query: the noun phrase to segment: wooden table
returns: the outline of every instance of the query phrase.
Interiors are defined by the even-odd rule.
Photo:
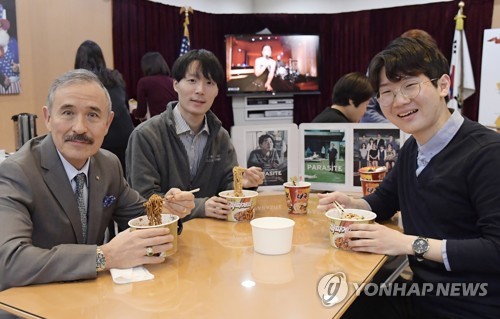
[[[236,223],[211,219],[196,219],[185,223],[183,233],[179,238],[179,251],[167,259],[165,264],[146,266],[155,276],[154,280],[121,285],[114,284],[109,272],[100,273],[97,279],[76,282],[47,284],[13,288],[0,292],[0,308],[26,318],[132,318],[136,319],[155,318],[247,318],[251,319],[282,318],[338,318],[357,297],[352,283],[368,283],[385,261],[387,256],[337,250],[329,245],[328,222],[323,212],[316,211],[318,199],[314,193],[310,197],[308,214],[302,216],[288,215],[284,193],[263,193],[259,196],[256,217],[269,216],[291,217],[296,223],[294,231],[292,251],[286,255],[276,256],[266,256],[255,253],[252,246],[251,225],[247,222]],[[345,299],[332,307],[324,307],[317,291],[318,283],[323,276],[341,271],[347,275],[349,291]]]

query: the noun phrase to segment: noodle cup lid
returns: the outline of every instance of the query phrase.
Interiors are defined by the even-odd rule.
[[[297,188],[310,187],[311,185],[311,183],[310,182],[301,181],[297,182],[296,182],[294,186],[293,182],[287,182],[283,183],[283,186],[286,187],[299,187]]]
[[[362,219],[354,218],[342,218],[342,214],[339,210],[335,208],[328,211],[325,214],[326,217],[333,221],[339,220],[341,221],[362,222],[373,221],[377,216],[374,212],[366,210],[358,209],[344,209],[346,215],[347,214],[354,214],[359,216],[363,218]]]
[[[144,215],[133,219],[128,222],[129,227],[137,229],[156,228],[161,227],[165,227],[165,226],[173,223],[178,221],[179,220],[179,216],[171,214],[162,214],[162,223],[163,224],[150,226],[149,224],[149,220],[147,215]]]
[[[368,167],[363,167],[359,169],[359,172],[362,173],[377,173],[386,172],[387,170],[388,169],[384,166],[366,166]]]
[[[363,180],[381,180],[385,177],[387,170],[388,169],[384,166],[370,166],[366,167],[363,167],[359,169],[360,179]]]

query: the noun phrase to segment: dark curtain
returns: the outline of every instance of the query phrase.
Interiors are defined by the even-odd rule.
[[[345,73],[356,71],[365,72],[372,57],[381,50],[393,39],[408,29],[416,28],[426,30],[434,37],[445,56],[450,60],[455,24],[454,18],[457,13],[459,1],[448,2],[334,14],[212,14],[196,11],[190,17],[190,25],[191,49],[204,48],[213,52],[224,66],[225,60],[224,35],[229,34],[245,34],[254,33],[266,28],[277,34],[320,34],[320,57],[321,95],[295,95],[294,100],[294,122],[298,124],[309,121],[324,108],[330,105],[330,98],[333,85]],[[140,61],[143,54],[148,51],[160,51],[171,67],[179,53],[184,15],[179,14],[179,7],[156,3],[146,0],[113,0],[113,33],[114,65],[123,75],[126,81],[129,95],[135,98],[136,84],[141,76]],[[465,2],[464,12],[467,17],[465,21],[465,31],[469,47],[477,92],[465,101],[463,114],[469,118],[477,121],[478,114],[483,34],[484,30],[491,28],[494,0],[470,0]],[[212,109],[228,130],[233,124],[232,100],[224,94],[226,87],[222,87]]]

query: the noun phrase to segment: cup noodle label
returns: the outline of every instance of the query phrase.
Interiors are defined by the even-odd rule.
[[[310,191],[309,187],[290,187],[285,190],[288,208],[288,213],[301,214],[307,214],[307,207],[309,195],[309,191]]]
[[[333,247],[343,249],[349,249],[348,244],[344,237],[345,233],[345,232],[349,231],[349,226],[355,222],[352,221],[330,220],[330,242]]]
[[[231,212],[228,215],[228,221],[248,221],[254,218],[254,214],[253,201],[255,201],[255,197],[253,198],[245,198],[239,199],[239,202],[230,201]]]

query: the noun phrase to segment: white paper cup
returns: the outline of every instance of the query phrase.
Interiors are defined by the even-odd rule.
[[[150,226],[149,224],[149,220],[147,215],[141,216],[133,219],[128,222],[129,227],[133,230],[147,229],[154,228],[158,228],[162,227],[169,228],[170,234],[174,236],[173,244],[173,248],[159,254],[162,257],[166,257],[175,254],[177,250],[178,232],[177,234],[179,216],[171,214],[162,214],[162,224]]]
[[[264,217],[260,218],[257,218],[251,221],[254,250],[259,253],[269,255],[276,255],[285,254],[291,251],[292,246],[293,230],[295,223],[292,219],[279,217]]]

